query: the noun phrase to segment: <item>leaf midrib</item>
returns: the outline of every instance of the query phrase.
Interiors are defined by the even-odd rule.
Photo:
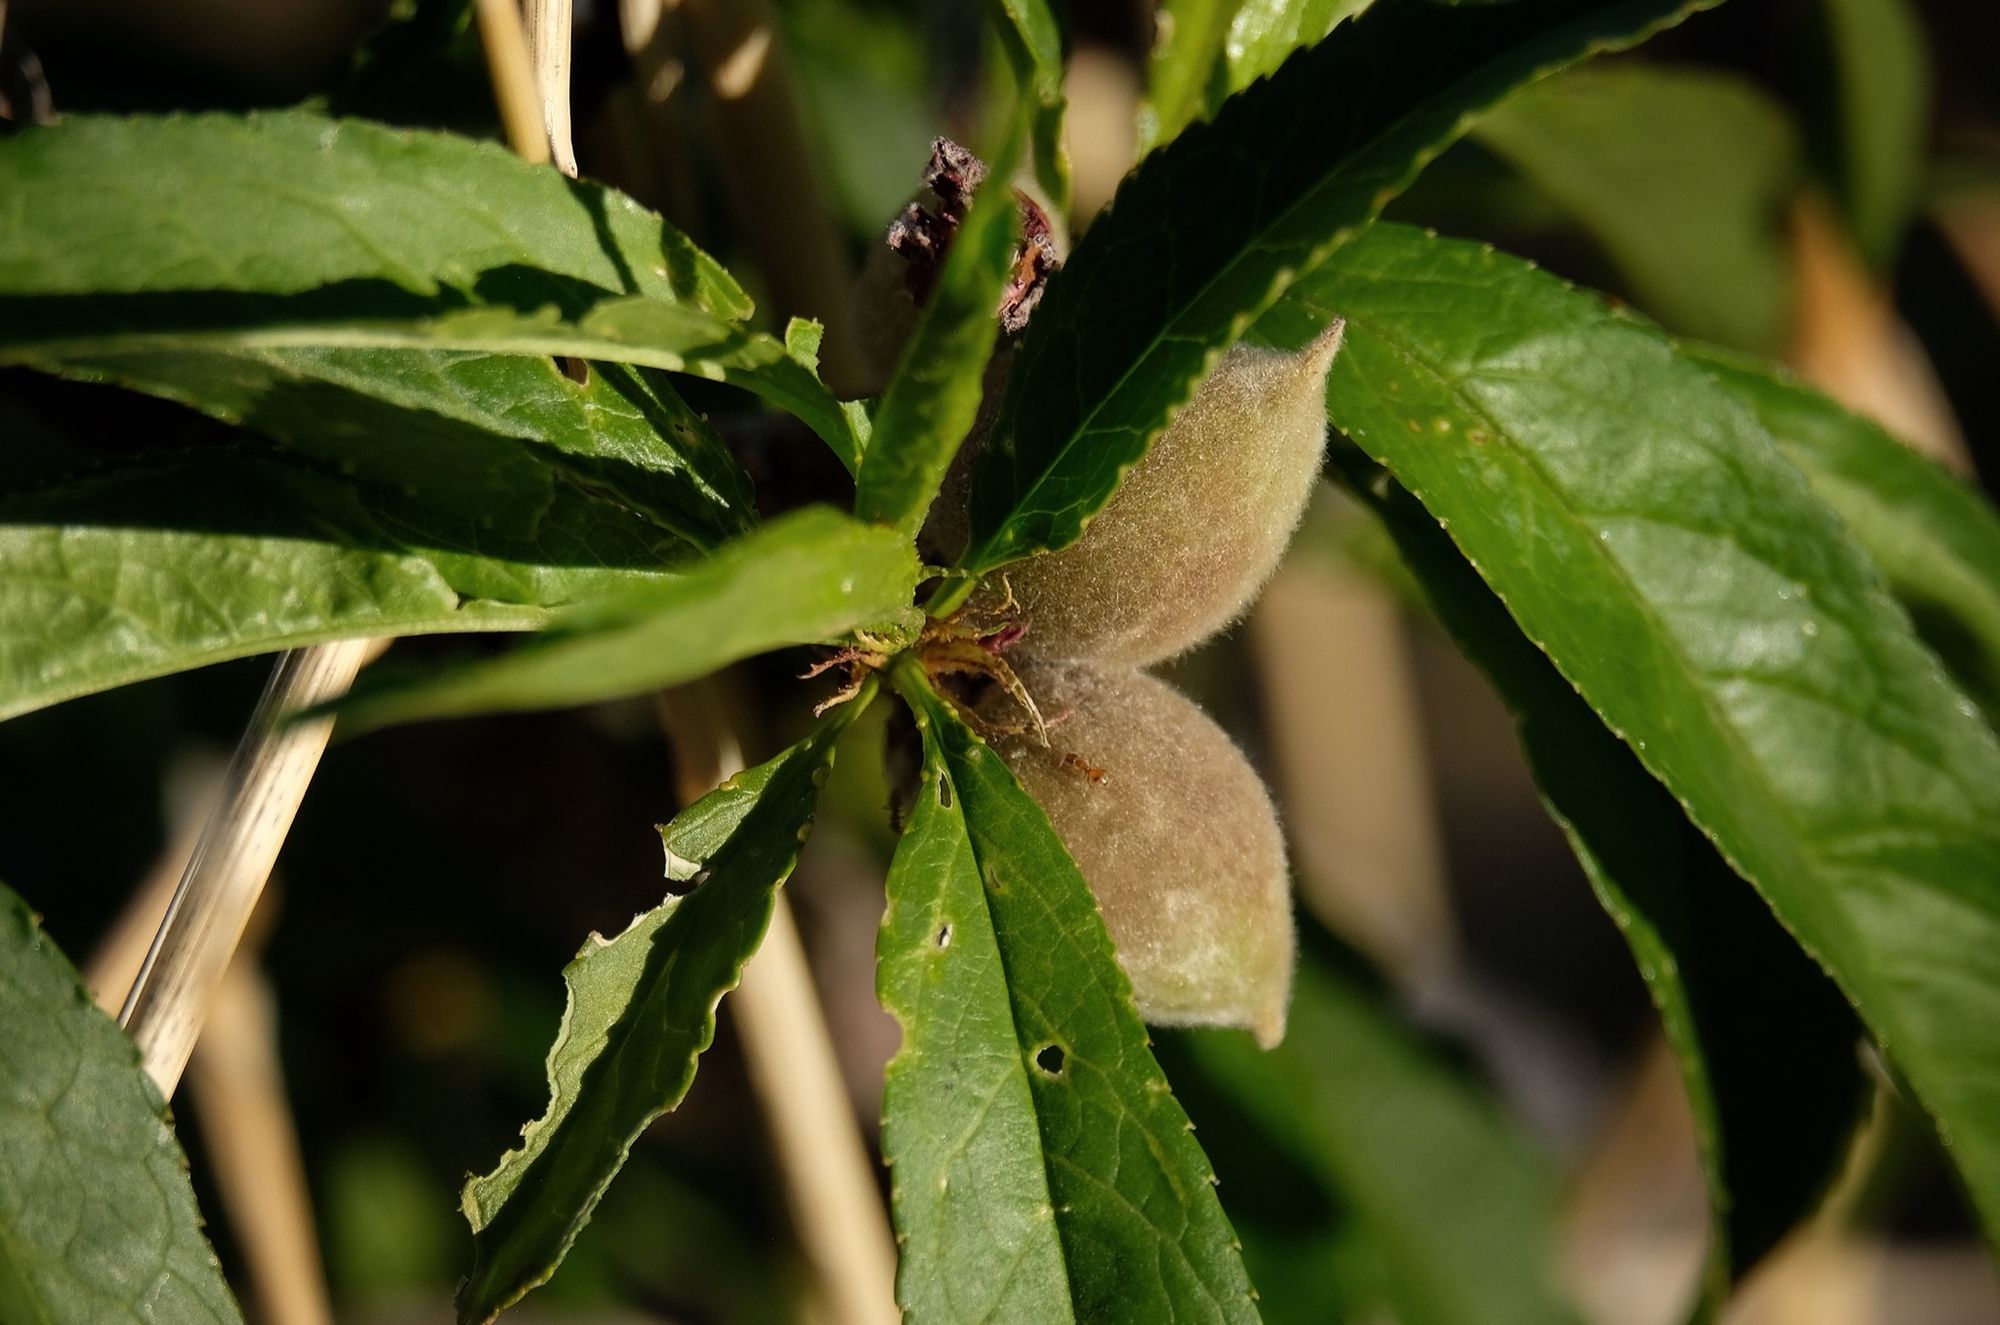
[[[952,758],[945,745],[946,737],[935,714],[931,719],[938,756],[940,780],[950,784],[952,801],[948,810],[963,836],[973,868],[973,881],[978,890],[1007,995],[1006,1012],[1012,1047],[1011,1071],[1026,1091],[1035,1119],[1036,1152],[1041,1161],[1044,1195],[1054,1209],[1055,1187],[1041,1106],[1035,1099],[1032,1081],[1027,1077],[1021,1031],[1014,1004],[1014,983],[1005,947],[999,940],[1000,928],[993,911],[978,843],[966,818],[964,794],[952,772]],[[1050,1229],[1057,1259],[1062,1271],[1065,1299],[1071,1306],[1071,1321],[1075,1321],[1076,1289],[1059,1223],[1052,1219]],[[998,1310],[1003,1295],[997,1295],[982,1320],[990,1320]],[[931,707],[942,707],[933,692]]]
[[[1651,626],[1656,648],[1673,661],[1686,683],[1702,675],[1673,634],[1667,631],[1647,598],[1640,594],[1627,569],[1591,536],[1589,523],[1514,437],[1492,414],[1410,347],[1362,317],[1350,317],[1350,327],[1360,326],[1414,370],[1428,377],[1445,395],[1490,425],[1494,439],[1505,439],[1508,455],[1581,539],[1595,561],[1626,589],[1637,613]],[[1863,1009],[1851,986],[1856,981],[1829,967],[1817,946],[1798,933],[1791,919],[1774,905],[1768,890],[1717,836],[1647,755],[1608,721],[1606,725],[1674,799],[1729,865],[1755,888],[1779,922],[1838,986],[1852,1007],[1871,1025],[1891,1023],[1877,1034],[1893,1042],[1903,1042],[1899,1017],[1889,1016],[1890,1009]],[[1737,730],[1717,716],[1705,687],[1688,684],[1705,724],[1733,756],[1733,763],[1746,770],[1771,816],[1784,827],[1788,854],[1799,858],[1813,877],[1820,876],[1822,862],[1804,846],[1802,828],[1790,806],[1772,790],[1761,763],[1750,759]],[[1843,957],[1864,968],[1871,986],[1879,988],[1885,978],[1837,890],[1825,893],[1843,931]],[[1588,702],[1588,693],[1508,605],[1508,610],[1525,637]],[[1506,605],[1507,593],[1489,581],[1493,593]],[[1478,560],[1465,553],[1477,570]]]

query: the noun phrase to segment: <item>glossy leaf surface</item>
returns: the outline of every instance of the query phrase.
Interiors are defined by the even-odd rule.
[[[1995,723],[2000,721],[2000,513],[1975,490],[1871,421],[1788,375],[1747,359],[1691,348],[1687,352],[1751,410],[1870,555],[1927,640]]]
[[[308,347],[460,349],[626,361],[735,382],[800,415],[852,464],[861,446],[830,392],[775,339],[749,326],[750,302],[726,272],[676,231],[620,194],[524,163],[494,145],[293,111],[248,116],[76,117],[0,142],[0,171],[11,209],[0,217],[0,361],[40,363],[139,351]]]
[[[879,991],[904,1028],[903,1046],[890,1066],[884,1103],[884,1149],[891,1166],[896,1221],[903,1248],[897,1291],[907,1320],[1022,1322],[1256,1321],[1257,1316],[1232,1233],[1213,1192],[1209,1167],[1155,1061],[1091,894],[1045,817],[1002,762],[925,683],[919,670],[906,664],[895,681],[917,716],[925,747],[924,775],[888,880],[889,906],[879,945]]]
[[[480,515],[430,507],[401,493],[257,450],[219,450],[162,456],[0,497],[0,613],[13,627],[0,635],[0,716],[11,716],[73,697],[221,660],[331,639],[480,630],[532,629],[547,622],[547,606],[663,581],[688,545],[657,527],[560,485],[547,489],[544,508],[507,529],[485,526]]]
[[[1236,92],[1275,72],[1293,51],[1320,41],[1340,23],[1364,10],[1372,0],[1242,0],[1232,17],[1225,46],[1225,91]]]
[[[1442,524],[1519,623],[1837,981],[1938,1124],[1989,1228],[2000,1224],[2000,743],[1918,640],[1871,566],[1749,413],[1651,327],[1492,250],[1384,225],[1353,245],[1295,293],[1269,333],[1289,341],[1338,312],[1350,336],[1328,387],[1335,424],[1393,473]]]
[[[113,384],[173,399],[339,467],[346,474],[399,489],[431,508],[485,518],[484,527],[518,533],[531,526],[557,486],[592,494],[671,533],[694,551],[709,549],[748,529],[756,516],[749,480],[708,424],[686,406],[658,373],[600,364],[582,385],[569,379],[546,357],[481,353],[319,349],[243,350],[126,355],[56,364],[62,375]]]
[[[1206,117],[1218,86],[1226,41],[1237,0],[1163,0],[1156,9],[1154,39],[1147,66],[1147,93],[1141,109],[1140,149],[1142,153],[1177,136],[1190,122]]]

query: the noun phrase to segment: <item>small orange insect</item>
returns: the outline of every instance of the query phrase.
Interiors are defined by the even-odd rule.
[[[1074,752],[1064,754],[1060,765],[1065,768],[1072,768],[1083,774],[1093,785],[1105,782],[1107,770],[1092,765],[1080,755]]]

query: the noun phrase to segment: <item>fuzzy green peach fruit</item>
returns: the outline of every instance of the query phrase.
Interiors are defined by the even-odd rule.
[[[1340,323],[1297,353],[1239,345],[1222,358],[1074,545],[1018,563],[1006,572],[1030,629],[1022,647],[1034,655],[1144,665],[1180,654],[1240,617],[1273,573],[1303,513],[1320,465],[1326,428],[1325,383],[1340,342]]]
[[[1046,748],[1029,733],[995,735],[994,745],[1048,817],[1089,883],[1145,1020],[1164,1025],[1225,1025],[1249,1028],[1267,1048],[1282,1038],[1294,961],[1294,934],[1284,839],[1265,786],[1234,743],[1201,709],[1169,685],[1134,668],[1029,660],[1018,663],[1020,678],[1052,724]],[[1005,732],[1022,717],[1010,699],[996,691],[978,709],[989,730]]]

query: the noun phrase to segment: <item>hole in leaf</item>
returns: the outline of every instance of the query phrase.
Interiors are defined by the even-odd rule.
[[[945,923],[939,930],[935,939],[936,948],[943,949],[949,946],[952,938],[953,928],[950,923]]]
[[[1066,1061],[1065,1050],[1058,1044],[1051,1043],[1043,1046],[1034,1053],[1034,1065],[1045,1074],[1054,1077],[1062,1075]]]
[[[952,805],[952,797],[951,784],[948,778],[940,777],[937,783],[937,789],[938,803],[941,808],[949,809]]]

